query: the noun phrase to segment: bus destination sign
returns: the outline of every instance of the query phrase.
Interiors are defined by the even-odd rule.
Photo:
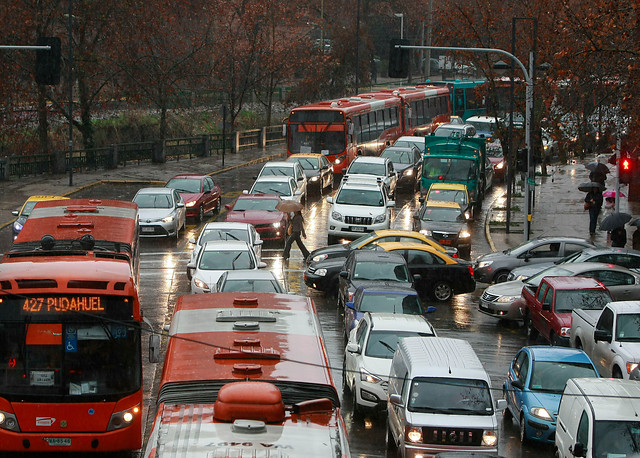
[[[80,296],[70,295],[68,296],[32,296],[25,298],[22,307],[23,314],[55,314],[71,312],[78,312],[92,314],[102,314],[106,311],[102,296],[90,296],[82,295]]]

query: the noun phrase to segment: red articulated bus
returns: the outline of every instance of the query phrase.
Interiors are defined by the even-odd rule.
[[[346,458],[350,456],[345,427],[340,411],[338,394],[330,372],[328,359],[314,305],[310,298],[285,294],[228,292],[203,295],[183,295],[178,299],[169,332],[169,338],[158,396],[157,412],[144,457],[202,456],[223,457],[290,456]]]
[[[142,418],[143,396],[141,350],[141,313],[137,287],[137,257],[138,217],[137,206],[130,202],[108,201],[63,200],[37,203],[11,250],[3,256],[0,266],[0,451],[43,452],[106,452],[138,450],[142,447]]]
[[[343,173],[357,155],[379,155],[384,148],[401,136],[427,132],[437,123],[449,121],[450,105],[448,98],[448,88],[422,86],[393,89],[361,94],[355,97],[332,100],[298,107],[292,110],[287,121],[287,154],[306,153],[322,153],[333,165],[334,173]],[[447,100],[442,96],[447,95]]]

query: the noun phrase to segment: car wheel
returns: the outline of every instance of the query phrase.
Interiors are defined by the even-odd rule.
[[[204,214],[205,214],[203,205],[202,204],[199,208],[198,213],[198,221],[201,222],[204,220]]]
[[[525,418],[523,413],[521,413],[520,418],[520,440],[522,444],[524,444],[528,443],[528,438],[526,432],[526,423]]]
[[[558,338],[556,334],[552,332],[550,335],[549,342],[550,346],[557,346],[559,345],[558,340]]]
[[[538,330],[535,327],[531,321],[529,319],[529,322],[527,328],[527,335],[529,340],[532,341],[536,340],[538,338],[539,334]]]
[[[216,204],[215,211],[216,214],[220,214],[220,213],[222,206],[221,197],[219,197]]]
[[[354,383],[354,385],[351,391],[351,395],[352,417],[353,419],[357,419],[361,418],[363,413],[361,407],[358,405],[356,392],[357,388]]]
[[[583,345],[580,339],[578,337],[575,342],[575,348],[582,350],[583,349]]]
[[[343,366],[342,381],[343,395],[347,395],[348,392],[349,394],[351,390],[347,380],[346,363],[346,357],[344,357],[343,360]]]
[[[618,379],[622,379],[623,378],[622,373],[619,367],[615,366],[612,371],[612,378]]]
[[[432,290],[432,294],[434,299],[438,301],[443,302],[450,300],[453,295],[453,291],[450,284],[446,281],[440,280],[435,283]]]
[[[499,271],[495,273],[493,279],[494,283],[499,283],[506,282],[508,277],[509,271],[505,270],[499,270]]]

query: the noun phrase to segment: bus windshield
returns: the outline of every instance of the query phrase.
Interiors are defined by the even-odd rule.
[[[475,162],[470,159],[448,158],[439,158],[425,157],[423,171],[423,177],[428,179],[452,181],[466,181],[477,176]]]
[[[4,362],[0,367],[0,391],[5,398],[51,401],[52,396],[58,402],[73,402],[103,399],[117,400],[124,395],[136,392],[141,388],[141,375],[140,328],[137,323],[105,321],[98,319],[87,319],[76,322],[32,322],[28,318],[23,321],[0,321],[0,360]]]
[[[344,129],[344,125],[333,125],[331,130],[329,130],[330,124],[322,126],[316,131],[309,131],[305,129],[304,125],[296,124],[291,124],[289,130],[289,150],[291,154],[302,153],[321,153],[331,155],[341,154],[345,150],[346,144],[346,138]]]

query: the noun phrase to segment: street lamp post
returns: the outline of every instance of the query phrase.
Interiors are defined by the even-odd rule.
[[[73,166],[74,168],[73,159],[73,41],[72,37],[73,29],[73,0],[69,0],[68,7],[68,36],[69,34],[68,55],[69,64],[68,73],[68,95],[69,99],[68,103],[69,119],[68,118],[69,124],[68,142],[69,148],[69,186],[73,186]]]
[[[404,29],[403,24],[404,14],[402,13],[395,13],[395,16],[400,18],[401,19],[400,34],[400,39],[403,39],[403,31]]]
[[[508,57],[519,66],[523,73],[526,83],[526,96],[525,119],[526,125],[525,140],[527,151],[527,159],[528,163],[527,166],[526,195],[525,203],[527,210],[527,214],[525,217],[525,228],[524,241],[529,240],[529,227],[532,217],[530,210],[529,179],[531,169],[529,165],[532,152],[531,123],[533,108],[533,84],[532,73],[533,60],[530,55],[530,67],[529,71],[516,56],[504,50],[495,48],[476,48],[454,47],[426,46],[395,45],[396,48],[405,49],[422,49],[484,53],[497,53]]]

